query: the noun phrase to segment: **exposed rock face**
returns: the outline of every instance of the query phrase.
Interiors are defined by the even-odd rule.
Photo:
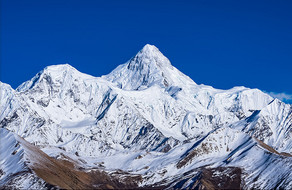
[[[243,87],[235,87],[229,90],[220,90],[204,85],[198,85],[171,65],[170,61],[155,46],[147,45],[126,63],[119,66],[109,74],[101,77],[95,77],[84,74],[67,64],[47,67],[30,80],[22,84],[15,90],[0,81],[0,111],[1,147],[0,186],[10,188],[122,188],[197,188],[201,189],[232,188],[258,188],[262,189],[281,188],[292,188],[291,160],[292,148],[292,106],[273,98],[257,89],[251,89]]]

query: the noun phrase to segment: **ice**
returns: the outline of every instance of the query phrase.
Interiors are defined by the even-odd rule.
[[[108,172],[112,172],[118,169],[143,176],[140,186],[150,185],[163,180],[170,182],[177,179],[184,178],[183,174],[192,171],[194,176],[199,168],[210,167],[241,167],[244,171],[243,178],[246,182],[245,189],[254,188],[267,189],[274,188],[278,183],[285,186],[291,187],[291,183],[283,178],[292,179],[289,169],[291,165],[292,141],[291,135],[292,117],[291,106],[271,97],[258,89],[252,89],[240,86],[226,90],[216,89],[210,86],[197,84],[188,77],[176,69],[166,57],[155,46],[147,45],[126,63],[119,66],[109,74],[101,77],[95,77],[81,73],[68,64],[48,66],[34,77],[14,90],[8,85],[0,82],[1,169],[6,172],[1,178],[6,178],[9,174],[22,170],[24,161],[21,155],[24,146],[12,147],[22,138],[13,136],[17,134],[29,142],[39,147],[50,156],[57,157],[63,154],[75,160],[79,160],[81,165],[89,170],[101,166]],[[36,154],[28,148],[25,153],[32,156]],[[186,179],[185,188],[192,180]],[[259,141],[265,143],[265,147],[259,145]],[[11,155],[16,150],[18,154]]]

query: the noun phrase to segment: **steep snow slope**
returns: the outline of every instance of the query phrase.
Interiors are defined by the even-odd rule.
[[[56,65],[47,67],[30,80],[19,86],[15,91],[8,85],[0,83],[1,94],[0,99],[0,127],[8,130],[19,135],[28,141],[42,148],[48,154],[55,157],[66,152],[67,156],[76,160],[80,159],[84,161],[83,168],[93,168],[99,166],[112,171],[120,169],[136,174],[144,175],[140,186],[159,185],[174,187],[190,186],[202,184],[192,179],[203,175],[200,168],[214,167],[216,171],[226,171],[220,167],[233,168],[240,168],[243,172],[239,177],[244,183],[243,187],[247,188],[256,187],[265,188],[276,187],[281,182],[283,187],[291,184],[283,180],[283,176],[292,177],[287,173],[291,167],[292,140],[291,136],[292,116],[291,106],[271,97],[257,89],[251,89],[243,87],[237,87],[227,90],[221,90],[205,85],[198,85],[185,75],[172,66],[170,62],[155,46],[147,45],[126,63],[119,66],[109,74],[101,77],[94,77],[81,73],[69,65]],[[272,174],[263,174],[267,167],[272,167],[277,161],[285,167],[279,174],[278,178],[272,178]],[[266,144],[264,149],[254,137]],[[273,149],[284,154],[267,153]],[[257,165],[252,161],[261,162],[267,160],[265,164]],[[212,170],[208,169],[203,171],[205,175]],[[265,178],[271,181],[264,183]],[[230,170],[238,173],[238,169]],[[272,172],[277,168],[270,168]]]
[[[13,134],[7,130],[1,128],[0,131],[0,140],[1,144],[0,149],[0,163],[1,163],[0,167],[1,181],[0,185],[4,184],[2,183],[8,180],[9,176],[24,170],[25,169],[25,165],[23,159],[23,149],[16,140]]]
[[[170,62],[155,46],[147,44],[142,50],[137,53],[131,60],[124,64],[119,66],[109,74],[102,77],[107,80],[112,82],[119,87],[125,90],[142,90],[149,87],[154,85],[158,85],[163,88],[168,88],[172,86],[195,85],[195,82],[172,66]]]
[[[0,103],[1,101],[0,108],[0,121],[2,121],[7,115],[18,107],[17,101],[15,101],[14,96],[15,92],[11,87],[11,86],[1,82],[0,80]]]
[[[166,144],[171,147],[178,143],[174,138],[165,139],[164,135],[142,116],[140,112],[133,108],[124,96],[119,89],[112,88],[110,83],[100,78],[91,77],[83,74],[68,65],[50,66],[35,76],[32,80],[25,83],[18,88],[16,98],[21,102],[21,106],[11,114],[15,116],[4,120],[1,125],[11,130],[24,137],[31,142],[41,145],[47,144],[64,148],[81,155],[98,155],[103,152],[109,153],[113,150],[127,148],[142,149],[146,148],[150,150],[155,148],[159,149]]]
[[[7,130],[0,127],[0,184],[0,188],[15,189],[40,189],[46,187],[47,183],[43,180],[38,177],[33,173],[31,171],[27,164],[28,163],[26,158],[27,154],[26,150],[21,143],[17,140],[18,136]],[[29,153],[30,157],[36,156],[37,155]]]
[[[292,147],[291,141],[292,133],[291,129],[292,125],[292,106],[284,103],[276,99],[269,104],[261,110],[254,112],[254,114],[244,120],[240,121],[231,125],[233,126],[231,127],[239,129],[255,137],[276,149],[277,151],[291,153]]]
[[[95,168],[91,168],[87,170],[80,168],[78,159],[75,161],[66,156],[62,153],[58,154],[58,158],[50,157],[43,152],[38,148],[17,135],[5,129],[0,128],[1,140],[1,145],[0,189],[56,189],[60,188],[65,189],[81,189],[106,188],[129,187],[127,188],[137,187],[136,181],[141,177],[136,175],[122,174],[112,176],[100,169]],[[116,178],[117,176],[125,178],[131,179],[131,183],[123,181],[119,182]]]

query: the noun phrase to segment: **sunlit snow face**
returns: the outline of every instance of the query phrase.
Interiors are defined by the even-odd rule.
[[[5,140],[0,139],[7,149],[0,147],[1,151],[9,160],[3,166],[13,173],[15,168],[23,166],[13,162],[22,163],[22,158],[18,156],[12,158],[7,152],[13,152],[20,147],[11,145],[15,142],[15,134],[22,136],[28,141],[40,147],[50,156],[57,157],[64,155],[80,164],[82,168],[101,168],[106,171],[114,171],[119,169],[141,175],[146,178],[139,185],[148,185],[171,179],[168,183],[171,184],[174,176],[185,181],[184,186],[191,184],[194,175],[206,166],[219,169],[214,172],[217,177],[221,167],[228,167],[221,171],[229,171],[230,167],[243,168],[249,177],[242,175],[247,183],[247,188],[252,183],[263,189],[274,186],[264,183],[266,179],[275,180],[272,184],[282,177],[290,175],[290,160],[284,156],[291,152],[291,106],[269,96],[259,90],[242,87],[237,87],[227,90],[221,90],[205,85],[198,85],[185,75],[172,66],[167,58],[154,46],[146,45],[141,51],[128,62],[119,66],[109,74],[99,78],[81,73],[69,65],[48,66],[31,80],[24,83],[16,91],[7,85],[0,83],[1,94],[0,99],[0,127],[10,131],[10,136],[5,132],[0,134]],[[267,167],[271,173],[276,172],[278,177],[264,175]],[[283,164],[288,164],[285,168],[279,171]]]

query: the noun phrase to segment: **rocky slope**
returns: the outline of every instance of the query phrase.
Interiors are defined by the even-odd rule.
[[[6,84],[0,83],[1,171],[0,186],[20,188],[36,185],[40,188],[138,188],[169,188],[173,189],[190,188],[259,188],[263,189],[278,188],[292,189],[290,169],[292,165],[292,106],[273,98],[259,90],[242,87],[237,87],[227,90],[220,90],[204,85],[199,85],[172,66],[170,62],[155,46],[146,45],[138,54],[109,74],[101,77],[94,77],[81,73],[69,65],[56,65],[47,67],[30,80],[22,84],[15,90]],[[35,161],[38,167],[33,167],[31,155],[43,158],[48,162]],[[67,176],[66,183],[54,180],[54,175]],[[98,173],[100,177],[92,178],[92,172]],[[28,186],[20,186],[20,181],[24,181]],[[68,164],[76,169],[68,169]],[[65,168],[61,172],[56,168]],[[48,178],[43,173],[53,176]]]

